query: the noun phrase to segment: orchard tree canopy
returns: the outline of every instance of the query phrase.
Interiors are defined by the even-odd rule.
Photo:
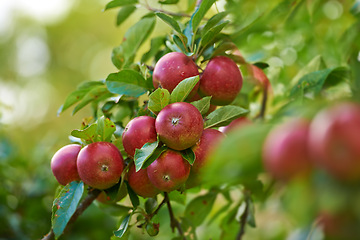
[[[32,4],[6,0],[0,3],[0,51],[2,58],[0,69],[0,200],[0,238],[5,239],[297,239],[360,239],[359,185],[360,179],[360,2],[356,0],[276,0],[272,1],[210,0],[148,0],[36,1]]]

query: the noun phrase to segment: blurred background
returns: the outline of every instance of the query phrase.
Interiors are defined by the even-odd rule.
[[[117,71],[111,62],[111,52],[114,47],[119,45],[126,30],[147,11],[140,9],[120,26],[115,25],[117,10],[103,11],[107,0],[32,0],[0,0],[0,7],[0,239],[39,239],[50,230],[51,209],[57,183],[51,172],[50,159],[59,148],[69,143],[69,135],[72,129],[80,128],[82,119],[90,115],[90,109],[86,108],[72,117],[70,110],[57,117],[57,111],[69,93],[74,90],[80,82],[105,79],[108,74]],[[232,0],[230,1],[219,1],[209,14],[225,8],[234,13],[231,17],[234,23],[228,31],[244,56],[250,62],[264,61],[269,64],[267,74],[271,82],[274,96],[284,96],[288,84],[295,79],[299,79],[298,72],[314,59],[319,58],[316,64],[322,64],[328,67],[349,66],[359,66],[360,56],[359,25],[356,25],[359,14],[359,4],[354,8],[356,1],[345,0],[283,1],[268,1],[256,0],[250,1]],[[117,225],[117,220],[100,211],[96,206],[92,206],[79,220],[68,235],[63,239],[109,239]],[[253,233],[261,239],[283,239],[292,224],[284,225],[280,215],[279,220],[271,214],[267,217],[275,220],[267,229],[272,235]],[[152,36],[165,35],[169,32],[169,27],[159,20]],[[192,1],[183,0],[169,9],[187,10]],[[149,41],[142,46],[141,52],[147,52],[150,45]],[[345,97],[348,91],[343,85],[341,92]],[[155,1],[148,1],[156,7],[163,7]],[[275,201],[271,207],[277,206]]]

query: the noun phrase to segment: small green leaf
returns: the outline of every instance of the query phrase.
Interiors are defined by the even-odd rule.
[[[194,162],[196,157],[194,152],[193,152],[192,148],[187,148],[189,149],[186,149],[182,151],[181,152],[182,157],[190,163],[190,165],[193,165]]]
[[[246,202],[248,209],[248,213],[246,221],[250,226],[254,228],[256,227],[255,214],[255,209],[253,201],[250,197],[248,197]]]
[[[107,77],[106,81],[106,85],[110,92],[117,94],[130,96],[133,97],[138,97],[145,93],[147,90],[147,85],[145,80],[142,76],[142,75],[135,71],[126,69],[127,70],[121,70],[120,72],[116,73],[112,73]]]
[[[146,168],[160,156],[164,151],[168,149],[168,147],[164,145],[165,146],[163,146],[156,148],[152,155],[145,161],[142,167],[143,169]]]
[[[95,123],[82,130],[73,130],[71,133],[72,136],[82,139],[88,143],[91,143],[96,141],[97,135],[97,130],[98,128],[97,123]]]
[[[228,125],[231,121],[235,119],[248,113],[249,111],[243,108],[236,106],[231,105],[227,105],[217,109],[209,114],[206,121],[205,122],[205,128],[210,128],[224,126]]]
[[[191,102],[191,104],[195,106],[200,112],[203,116],[205,114],[209,111],[210,105],[210,103],[212,96],[208,96],[206,97],[205,97],[199,100]]]
[[[307,74],[313,72],[320,70],[326,67],[323,59],[321,55],[317,55],[305,66],[301,69],[300,69],[293,79],[291,81],[290,85],[293,86],[297,83],[298,83],[301,78]]]
[[[151,39],[150,50],[142,56],[141,61],[141,62],[145,62],[156,55],[158,52],[161,46],[165,45],[165,37],[156,37]]]
[[[123,216],[129,213],[129,212],[132,208],[130,207],[117,204],[107,204],[99,202],[100,201],[95,201],[96,206],[104,212],[112,216],[118,217]]]
[[[122,222],[121,223],[118,230],[116,231],[114,231],[114,235],[117,237],[121,238],[127,230],[132,216],[131,212],[130,214],[126,215]]]
[[[178,0],[159,0],[158,3],[163,4],[176,4],[180,1]]]
[[[136,7],[132,5],[128,5],[130,6],[125,6],[120,9],[117,15],[116,21],[116,25],[119,26],[136,10]]]
[[[183,205],[187,204],[186,203],[186,192],[174,191],[172,191],[169,193],[168,194],[170,201],[173,201]]]
[[[186,43],[181,40],[179,36],[175,35],[172,35],[173,41],[180,50],[187,55],[189,55],[188,51],[186,47]]]
[[[181,34],[182,34],[180,26],[178,22],[172,17],[163,13],[159,12],[157,12],[156,15],[157,16],[161,19],[166,23],[172,27],[175,31]]]
[[[207,32],[221,21],[228,13],[226,12],[221,12],[217,14],[216,14],[209,19],[201,31],[201,35],[204,36]]]
[[[149,97],[148,108],[154,113],[156,114],[162,110],[165,106],[169,104],[170,100],[170,94],[168,90],[167,89],[163,89],[159,88],[149,95]]]
[[[129,5],[133,5],[138,3],[138,0],[114,0],[110,2],[106,5],[104,10],[107,10],[112,8],[124,6]]]
[[[144,164],[154,152],[157,147],[158,147],[159,141],[158,139],[158,141],[150,143],[145,143],[141,149],[137,149],[135,150],[134,161],[136,168],[136,172],[140,170]]]
[[[135,209],[139,206],[140,202],[138,195],[134,192],[130,186],[127,181],[125,181],[129,197],[134,209]]]
[[[193,89],[199,81],[199,77],[198,75],[196,76],[190,77],[183,80],[178,84],[172,92],[170,98],[170,103],[181,102],[182,102],[187,98],[189,94]]]
[[[53,203],[52,214],[52,228],[56,239],[62,234],[67,224],[74,213],[84,192],[84,183],[82,182],[73,181],[65,186],[60,192],[56,198]]]
[[[101,141],[110,141],[113,133],[115,132],[116,128],[114,123],[109,119],[102,116],[97,121],[97,133],[100,138]]]
[[[195,198],[186,206],[185,213],[185,217],[189,219],[195,226],[197,226],[201,225],[210,212],[212,208],[216,198],[217,194],[213,192],[210,192],[206,194]]]
[[[152,214],[155,210],[158,205],[157,200],[154,198],[148,198],[145,203],[145,210],[147,214]]]
[[[92,89],[87,93],[86,94],[74,109],[72,113],[72,115],[76,114],[76,113],[88,104],[92,102],[94,102],[101,101],[107,98],[112,96],[112,95],[105,86],[99,86]]]
[[[204,47],[208,45],[221,31],[229,22],[230,21],[227,21],[223,22],[218,25],[217,25],[209,30],[202,38],[199,45]]]
[[[205,0],[207,1],[202,1],[199,7],[197,8],[192,17],[192,28],[195,33],[201,21],[204,17],[208,10],[209,10],[216,0]]]

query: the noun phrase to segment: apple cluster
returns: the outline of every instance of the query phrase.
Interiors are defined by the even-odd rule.
[[[286,181],[296,177],[309,175],[314,166],[327,172],[334,178],[340,181],[349,182],[360,181],[360,106],[352,102],[342,102],[326,108],[317,113],[311,121],[306,119],[296,119],[281,124],[276,127],[270,132],[265,141],[263,149],[263,159],[266,170],[275,178]]]

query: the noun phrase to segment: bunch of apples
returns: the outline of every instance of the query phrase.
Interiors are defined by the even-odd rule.
[[[200,99],[206,96],[211,96],[212,111],[218,106],[228,105],[234,100],[241,90],[243,78],[238,66],[233,60],[225,56],[216,56],[207,63],[205,70],[199,73],[199,68],[192,58],[182,53],[172,52],[161,57],[154,67],[153,76],[153,87],[166,89],[171,93],[178,84],[185,79],[200,75],[200,80],[190,92],[184,102],[173,102],[150,116],[139,116],[132,119],[126,126],[122,135],[122,143],[127,156],[130,161],[125,161],[118,148],[110,142],[94,142],[82,147],[75,144],[67,145],[56,152],[51,161],[51,167],[54,175],[60,184],[65,185],[70,182],[81,180],[90,187],[98,189],[108,189],[120,181],[123,172],[126,168],[127,173],[123,176],[135,193],[143,197],[153,197],[162,192],[169,192],[180,189],[191,188],[201,183],[200,173],[206,163],[211,150],[225,135],[217,129],[204,129],[204,117],[198,109],[189,102]],[[141,149],[143,145],[159,141],[159,145],[167,148],[154,161],[145,168],[136,169],[134,161],[137,149]],[[195,156],[195,161],[191,163],[183,157],[182,151],[191,149]]]

